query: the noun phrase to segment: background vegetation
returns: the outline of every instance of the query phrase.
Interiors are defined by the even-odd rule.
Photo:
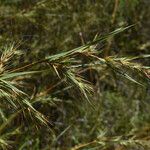
[[[0,0],[0,101],[0,149],[21,150],[89,150],[146,150],[150,149],[149,141],[150,137],[150,63],[149,59],[150,33],[150,0],[53,0]]]

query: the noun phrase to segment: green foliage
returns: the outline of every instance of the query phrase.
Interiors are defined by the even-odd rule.
[[[66,150],[70,149],[75,150],[100,149],[107,150],[111,149],[118,150],[134,150],[149,149],[150,116],[149,103],[150,66],[149,59],[150,55],[148,51],[149,45],[149,26],[148,22],[149,14],[148,0],[105,0],[97,1],[93,0],[73,1],[66,0],[62,1],[48,0],[0,0],[0,7],[0,99],[0,149],[39,150],[47,150],[51,149]]]

